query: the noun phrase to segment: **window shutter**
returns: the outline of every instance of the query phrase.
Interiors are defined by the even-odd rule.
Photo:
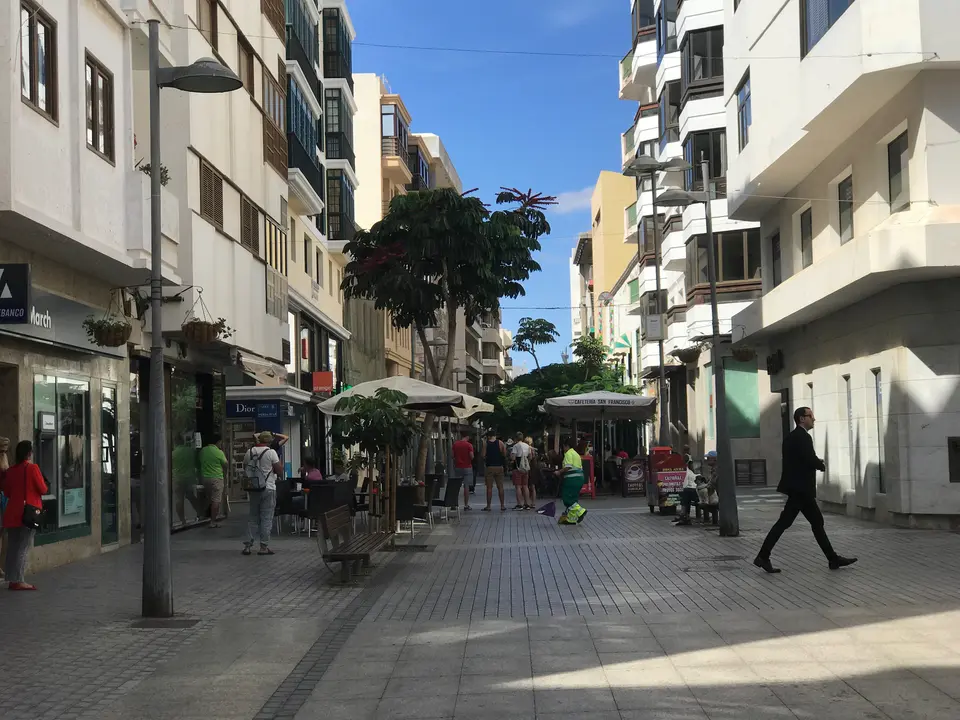
[[[200,211],[202,216],[213,221],[214,215],[214,204],[213,199],[214,195],[213,182],[213,170],[207,165],[202,163],[200,169]]]
[[[223,178],[214,172],[213,177],[213,219],[216,225],[222,229],[223,225]]]

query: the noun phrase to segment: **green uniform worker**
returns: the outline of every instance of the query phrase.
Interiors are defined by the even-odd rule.
[[[587,511],[579,503],[580,491],[585,481],[580,453],[573,447],[570,441],[565,441],[563,445],[565,452],[563,458],[561,494],[561,498],[565,506],[565,510],[558,520],[558,524],[576,524],[581,522]]]

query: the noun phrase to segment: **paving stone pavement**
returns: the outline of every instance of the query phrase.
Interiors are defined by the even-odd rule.
[[[585,524],[569,528],[532,513],[473,513],[413,540],[424,551],[382,554],[374,575],[349,588],[332,585],[312,539],[283,537],[273,558],[240,557],[237,529],[187,532],[174,537],[177,608],[197,625],[148,630],[132,627],[139,610],[139,549],[131,548],[43,574],[40,594],[0,594],[0,632],[7,641],[0,656],[0,718],[12,718],[296,720],[403,720],[417,718],[536,718],[546,720],[572,713],[592,720],[865,719],[960,719],[960,536],[948,533],[900,530],[828,516],[827,529],[839,550],[862,558],[857,567],[829,572],[802,520],[784,536],[775,556],[785,573],[767,577],[748,563],[780,507],[768,490],[743,494],[740,538],[722,539],[708,529],[673,527],[668,518],[648,514],[643,500],[591,500]]]

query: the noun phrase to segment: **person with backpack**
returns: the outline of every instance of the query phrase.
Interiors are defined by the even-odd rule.
[[[248,495],[249,501],[248,535],[243,547],[242,555],[251,555],[253,545],[259,536],[260,547],[258,555],[271,555],[275,554],[269,546],[276,504],[277,487],[276,482],[283,469],[278,453],[271,446],[274,441],[274,434],[268,430],[257,434],[257,444],[245,453],[243,465],[244,473],[242,488]]]
[[[485,467],[486,505],[482,510],[489,513],[491,509],[493,487],[495,483],[498,491],[501,512],[505,512],[504,476],[507,453],[504,443],[498,439],[495,430],[488,431],[484,455]]]
[[[525,442],[523,433],[517,433],[511,451],[514,467],[512,475],[515,488],[517,503],[513,510],[533,510],[534,506],[529,494],[529,476],[531,465],[531,458],[532,450],[530,445]]]

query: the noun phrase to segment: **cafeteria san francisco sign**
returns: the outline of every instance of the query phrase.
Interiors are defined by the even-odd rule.
[[[581,406],[631,406],[635,404],[634,399],[626,399],[622,400],[616,399],[578,399],[570,400],[570,405]]]
[[[27,324],[35,321],[35,315],[31,301],[30,264],[0,264],[0,324]]]

